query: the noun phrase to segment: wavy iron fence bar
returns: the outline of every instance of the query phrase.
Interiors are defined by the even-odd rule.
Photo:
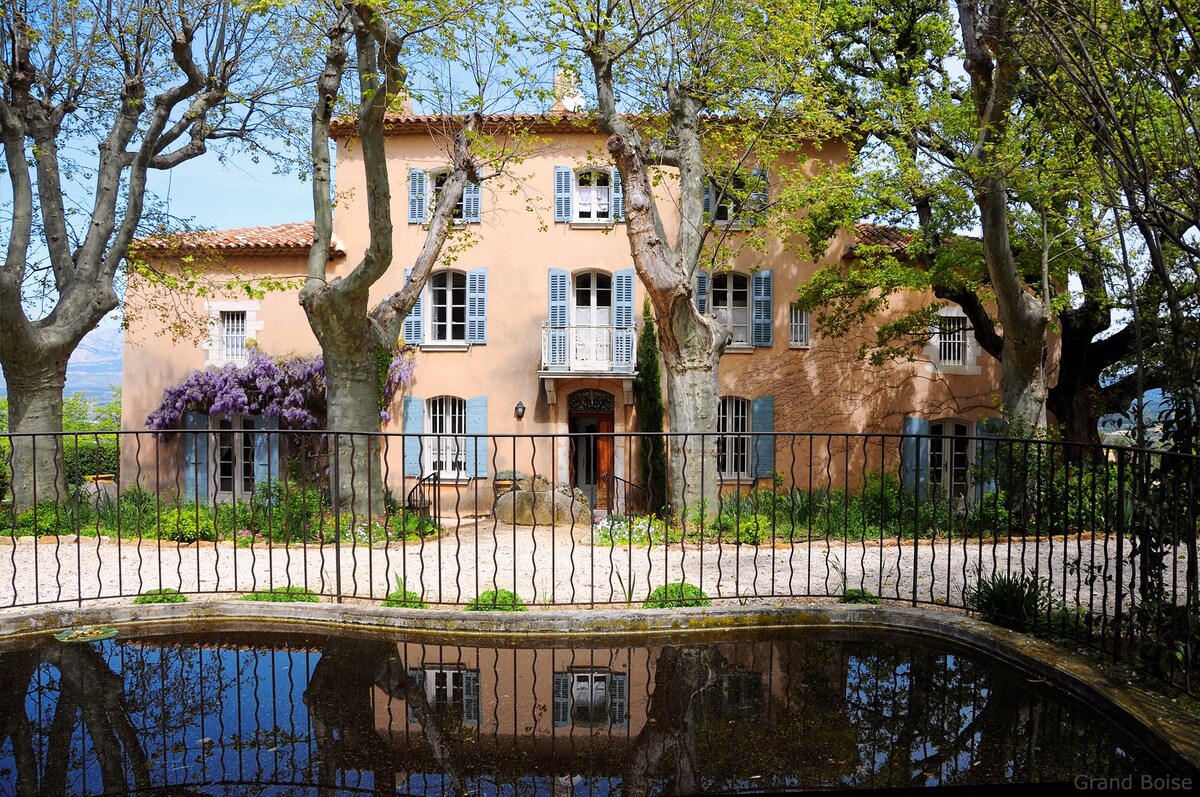
[[[0,511],[0,607],[124,599],[162,587],[208,597],[298,586],[330,599],[382,601],[399,590],[414,593],[431,606],[462,607],[486,591],[511,590],[529,606],[639,606],[654,588],[684,580],[715,600],[750,603],[796,598],[877,599],[972,610],[1006,625],[1067,638],[1123,659],[1140,661],[1192,695],[1200,605],[1197,571],[1198,459],[1167,452],[978,436],[757,433],[721,436],[702,472],[718,472],[718,494],[659,518],[644,509],[662,504],[666,486],[643,483],[640,458],[646,434],[498,435],[349,435],[247,428],[164,435],[131,432],[0,437],[0,460],[11,470],[14,444],[43,457],[57,445],[65,452],[67,490],[35,484],[40,501],[21,512]],[[343,452],[368,444],[369,437],[382,453],[362,474]],[[493,476],[503,471],[521,471],[514,493]],[[121,465],[110,481],[90,477],[99,468],[112,469],[118,448]],[[359,495],[330,490],[347,472]]]

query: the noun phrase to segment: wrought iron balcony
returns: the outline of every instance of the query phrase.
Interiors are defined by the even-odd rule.
[[[632,375],[635,371],[636,357],[636,330],[632,325],[623,327],[611,325],[581,325],[553,326],[544,322],[542,329],[542,345],[541,368],[543,372],[590,374]]]

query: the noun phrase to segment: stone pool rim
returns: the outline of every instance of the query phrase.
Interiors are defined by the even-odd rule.
[[[89,625],[128,627],[142,637],[267,629],[276,633],[328,633],[338,629],[352,634],[389,635],[400,632],[410,637],[496,643],[495,636],[509,636],[522,641],[577,643],[585,639],[690,638],[718,637],[724,632],[793,629],[876,630],[939,640],[988,657],[1048,682],[1117,723],[1177,774],[1200,779],[1200,719],[1162,694],[1121,679],[1089,659],[1042,640],[954,613],[891,605],[793,604],[775,607],[738,606],[653,610],[554,610],[523,612],[471,612],[459,610],[418,610],[329,603],[260,603],[235,600],[173,604],[69,607],[53,606],[0,615],[0,651],[67,628]]]

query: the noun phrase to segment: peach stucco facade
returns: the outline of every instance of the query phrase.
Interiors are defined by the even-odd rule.
[[[415,375],[394,404],[384,432],[429,432],[434,398],[450,396],[467,407],[468,435],[563,435],[574,431],[612,432],[611,468],[620,478],[635,479],[633,442],[624,436],[636,430],[631,371],[617,362],[617,329],[570,336],[568,361],[547,368],[542,332],[555,310],[553,271],[569,285],[567,298],[557,297],[572,330],[615,326],[624,306],[640,329],[644,289],[632,276],[632,296],[616,296],[634,268],[623,223],[595,217],[615,213],[618,196],[614,186],[586,186],[597,178],[577,176],[598,163],[597,175],[612,175],[599,159],[603,136],[577,126],[549,125],[536,135],[519,162],[500,177],[485,177],[477,194],[478,220],[462,224],[450,257],[436,268],[471,276],[472,318],[485,321],[466,341],[452,325],[441,329],[446,340],[435,340],[432,285],[423,294]],[[849,257],[854,236],[844,231],[817,262],[801,258],[781,240],[762,251],[743,251],[734,258],[731,271],[752,294],[762,284],[755,275],[769,271],[769,345],[755,326],[755,344],[732,345],[720,362],[721,395],[745,400],[747,408],[769,407],[774,417],[755,421],[757,432],[901,433],[905,415],[970,422],[994,415],[999,382],[996,362],[976,349],[967,333],[962,364],[939,365],[936,345],[913,361],[871,367],[858,358],[859,347],[874,329],[835,341],[815,335],[797,342],[792,305],[798,287],[823,265]],[[125,344],[123,395],[124,428],[140,429],[168,386],[179,383],[191,370],[215,363],[212,343],[175,340],[149,315],[131,326]],[[422,170],[430,187],[448,161],[443,140],[420,129],[417,119],[395,128],[388,141],[394,232],[394,267],[372,290],[376,298],[398,289],[425,238],[425,226],[412,220],[411,170]],[[320,351],[293,289],[256,299],[192,299],[195,314],[217,320],[226,307],[245,322],[245,334],[271,355]],[[496,438],[488,448],[486,466],[455,480],[460,502],[491,505],[490,479],[499,470],[512,468],[580,482],[580,470],[592,468],[566,440]],[[368,243],[361,155],[353,139],[337,141],[335,239],[344,256],[331,259],[331,279],[353,268]],[[228,268],[244,275],[297,277],[305,273],[306,255],[295,247],[230,248],[226,252]],[[406,461],[400,436],[388,447],[388,475],[394,489],[401,489],[438,463]],[[772,469],[783,473],[809,469],[809,444],[778,439]],[[572,221],[555,221],[564,167],[571,170]],[[667,174],[661,185],[664,226],[669,231],[677,226]],[[709,291],[724,279],[725,303],[736,302],[734,276],[713,275]],[[814,165],[846,156],[838,145],[828,145],[810,161]],[[826,448],[861,458],[861,446],[848,440]],[[901,302],[916,307],[931,298],[912,295]],[[138,453],[127,446],[123,451],[130,467]],[[143,472],[162,471],[164,465],[143,463]],[[592,207],[591,218],[578,219],[579,207]],[[451,414],[450,404],[437,404],[436,412]],[[746,472],[749,481],[765,475]]]

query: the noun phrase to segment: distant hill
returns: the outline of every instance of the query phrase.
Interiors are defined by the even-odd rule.
[[[80,392],[99,402],[106,402],[112,398],[112,385],[120,386],[122,377],[123,330],[117,328],[105,327],[93,331],[84,338],[68,363],[68,367],[65,394],[70,395]],[[0,374],[0,397],[7,397],[6,384]]]
[[[1170,410],[1163,391],[1155,389],[1146,392],[1143,416],[1147,425],[1156,424],[1162,420],[1165,412]],[[1099,431],[1108,432],[1123,429],[1130,429],[1136,426],[1136,416],[1132,402],[1130,406],[1124,413],[1116,413],[1102,416],[1099,422]]]

